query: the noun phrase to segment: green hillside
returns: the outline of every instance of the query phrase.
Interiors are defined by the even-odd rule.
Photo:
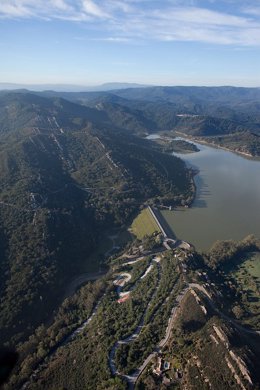
[[[245,132],[230,134],[223,136],[218,135],[218,136],[208,138],[204,136],[203,140],[214,145],[227,148],[233,151],[240,153],[246,154],[252,156],[260,156],[260,135],[252,133],[247,131]]]
[[[210,252],[202,256],[179,248],[174,252],[165,248],[157,237],[134,241],[123,248],[116,238],[126,231],[140,210],[149,205],[165,206],[190,205],[194,196],[193,171],[187,168],[182,160],[170,154],[174,144],[155,143],[143,137],[150,132],[172,130],[196,136],[210,136],[222,146],[258,154],[258,134],[251,129],[259,129],[259,118],[256,112],[258,95],[258,90],[222,90],[162,89],[146,91],[115,91],[106,95],[78,94],[64,96],[50,93],[34,94],[27,92],[0,92],[0,342],[8,347],[17,348],[20,354],[19,364],[6,389],[18,389],[47,357],[54,356],[42,377],[32,378],[31,388],[55,388],[76,382],[75,388],[82,389],[82,383],[93,388],[98,382],[99,390],[126,389],[126,382],[111,374],[108,363],[108,355],[114,342],[134,331],[140,320],[144,329],[137,341],[130,345],[120,344],[115,355],[115,362],[124,373],[129,373],[149,355],[163,337],[176,298],[182,299],[182,290],[185,297],[174,330],[170,334],[172,341],[163,352],[170,358],[176,370],[185,368],[182,384],[176,380],[173,385],[194,388],[198,379],[200,387],[206,389],[209,383],[217,390],[220,382],[227,388],[236,388],[237,382],[228,364],[223,363],[223,356],[228,356],[225,345],[217,346],[211,336],[215,325],[223,329],[235,354],[245,360],[255,383],[259,384],[259,377],[255,368],[259,347],[255,331],[258,327],[258,276],[259,244],[252,236],[236,244],[231,241],[216,243]],[[203,294],[199,295],[207,311],[206,316],[185,286],[191,289],[192,283],[208,286],[212,296],[212,303]],[[132,295],[123,306],[113,282],[120,278],[119,271],[132,278],[125,291]],[[69,337],[92,313],[97,313],[87,337],[80,336],[70,343]],[[165,388],[146,371],[139,384],[143,388]],[[91,274],[94,278],[107,271],[107,275],[98,281],[85,284]],[[95,303],[103,296],[100,308],[95,312]],[[221,367],[222,377],[213,370],[215,366]],[[185,143],[174,143],[176,147],[185,147]],[[247,382],[240,376],[243,385],[247,390]],[[200,371],[200,364],[207,368]],[[245,115],[248,107],[248,123]],[[239,326],[231,326],[235,320]],[[234,339],[242,341],[238,346]],[[233,368],[238,373],[238,364]]]
[[[191,174],[181,160],[152,149],[149,142],[114,129],[111,123],[105,127],[100,125],[104,115],[96,109],[91,109],[60,99],[49,99],[28,94],[9,94],[1,96],[0,146],[0,200],[1,316],[0,320],[1,332],[1,341],[14,345],[32,332],[35,326],[49,319],[52,312],[61,300],[66,286],[76,275],[88,271],[98,270],[99,263],[92,264],[91,254],[99,244],[100,237],[105,231],[125,226],[141,204],[147,201],[155,202],[162,201],[179,204],[182,200],[190,202],[192,198]]]

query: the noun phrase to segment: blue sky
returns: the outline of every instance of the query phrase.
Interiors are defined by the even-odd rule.
[[[219,85],[260,86],[260,0],[109,0],[0,0],[0,82],[27,83],[60,83],[86,85],[94,85],[106,82],[133,82],[160,85]]]

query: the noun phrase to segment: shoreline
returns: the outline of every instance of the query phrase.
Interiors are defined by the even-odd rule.
[[[203,139],[198,138],[185,133],[177,132],[176,130],[176,134],[177,134],[188,140],[199,143],[200,144],[204,144],[207,146],[209,146],[218,149],[222,149],[226,151],[230,152],[246,157],[250,159],[259,159],[260,157],[260,156],[253,156],[252,154],[229,148],[224,146],[219,145],[212,142],[207,141]]]
[[[196,184],[194,178],[196,175],[200,173],[200,171],[199,170],[192,167],[188,167],[186,163],[185,163],[186,167],[190,174],[190,180],[191,190],[190,201],[188,202],[184,205],[179,205],[176,207],[191,208],[195,200],[197,192],[197,189]],[[175,139],[177,137],[173,137],[163,133],[164,132],[158,132],[154,133],[147,133],[144,139],[148,139],[153,140],[153,138],[147,138],[150,136],[155,136],[156,138],[170,141]],[[185,162],[181,157],[180,158],[179,154],[183,154],[196,153],[200,152],[200,149],[199,149],[195,151],[178,152],[174,152],[170,153],[173,155],[177,154],[180,159]],[[163,209],[160,206],[159,207],[159,209]],[[175,207],[177,206],[173,206],[173,208]]]
[[[258,156],[253,156],[252,154],[240,151],[233,149],[228,148],[224,146],[223,146],[213,143],[203,140],[199,140],[195,139],[193,140],[200,143],[203,143],[208,146],[214,147],[220,149],[221,149],[244,156],[252,159],[255,158],[260,157]]]
[[[199,174],[200,173],[199,169],[189,168],[188,168],[191,172],[191,180],[192,190],[193,192],[191,201],[188,207],[192,207],[193,204],[196,198],[197,192],[197,188],[195,180],[195,176]],[[185,206],[184,207],[185,209]]]

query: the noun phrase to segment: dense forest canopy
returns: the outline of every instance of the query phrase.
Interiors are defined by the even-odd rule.
[[[191,181],[192,174],[181,160],[153,148],[150,143],[115,127],[112,123],[105,125],[106,115],[95,108],[89,108],[58,98],[47,98],[27,93],[9,93],[1,95],[0,104],[0,180],[1,185],[0,202],[1,304],[1,342],[15,343],[31,332],[34,326],[46,320],[61,299],[65,285],[73,277],[81,272],[98,269],[98,264],[91,264],[90,255],[97,246],[102,232],[115,226],[122,227],[144,202],[168,202],[179,204],[183,202],[191,202],[193,193]],[[99,124],[104,120],[104,126]]]

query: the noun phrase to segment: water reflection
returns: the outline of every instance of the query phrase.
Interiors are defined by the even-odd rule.
[[[182,155],[176,154],[184,160],[187,165],[199,170],[199,174],[195,178],[195,182],[197,189],[196,199],[191,209],[187,209],[175,211],[163,211],[163,215],[178,237],[191,242],[199,249],[203,250],[207,249],[218,239],[240,239],[252,233],[260,237],[260,161],[251,160],[230,152],[195,143],[199,148],[201,152]]]

